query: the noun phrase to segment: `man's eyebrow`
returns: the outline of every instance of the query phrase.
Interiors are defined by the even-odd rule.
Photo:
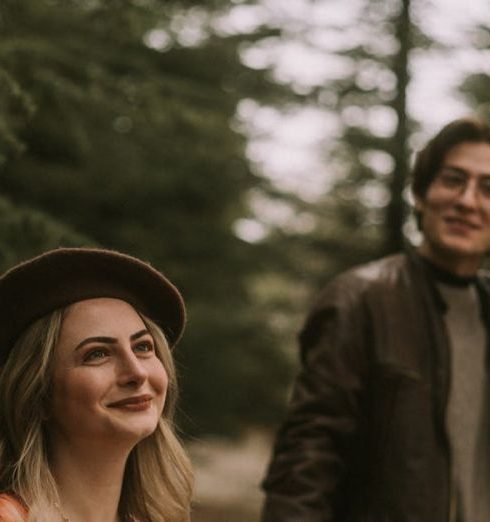
[[[117,343],[117,339],[112,337],[102,336],[92,336],[94,337],[89,337],[80,342],[76,347],[75,350],[77,350],[87,344],[95,342],[95,343],[112,344]],[[135,333],[130,336],[130,340],[133,341],[149,333],[148,329],[143,329]]]
[[[471,176],[470,172],[463,168],[457,166],[449,165],[444,165],[440,168],[453,171],[466,176],[469,177]],[[483,172],[479,174],[480,179],[481,178],[485,178],[486,179],[490,177],[490,173]]]
[[[463,168],[451,165],[443,165],[442,168],[443,169],[454,171],[462,174],[469,175],[469,172]]]

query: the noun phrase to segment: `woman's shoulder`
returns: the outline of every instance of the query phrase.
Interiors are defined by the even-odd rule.
[[[22,503],[16,496],[6,493],[0,493],[0,522],[23,522],[27,520],[28,513],[25,507]]]

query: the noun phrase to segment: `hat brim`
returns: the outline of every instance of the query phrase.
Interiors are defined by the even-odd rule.
[[[18,337],[33,322],[55,310],[83,300],[101,297],[109,297],[123,300],[132,305],[135,309],[155,322],[161,327],[171,347],[175,346],[182,334],[185,323],[185,309],[182,297],[177,289],[169,280],[147,263],[128,255],[109,250],[86,248],[61,248],[50,251],[16,266],[5,273],[0,280],[0,363],[6,359]]]

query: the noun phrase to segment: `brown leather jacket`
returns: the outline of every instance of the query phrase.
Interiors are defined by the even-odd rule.
[[[421,259],[413,253],[395,255],[346,272],[335,279],[326,287],[308,318],[300,337],[302,366],[296,382],[287,419],[279,432],[271,464],[264,485],[266,496],[262,522],[446,522],[454,520],[450,479],[451,460],[445,426],[445,414],[449,382],[448,340],[443,321],[444,306]],[[484,282],[478,283],[485,296]]]

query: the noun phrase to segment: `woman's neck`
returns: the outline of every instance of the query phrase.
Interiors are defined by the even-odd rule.
[[[60,444],[53,444],[53,448],[57,448],[51,454],[51,467],[58,489],[60,500],[60,504],[57,509],[71,522],[83,522],[89,520],[93,522],[119,522],[118,509],[126,462],[130,451],[107,451],[107,447],[102,451],[92,446],[77,447]]]

